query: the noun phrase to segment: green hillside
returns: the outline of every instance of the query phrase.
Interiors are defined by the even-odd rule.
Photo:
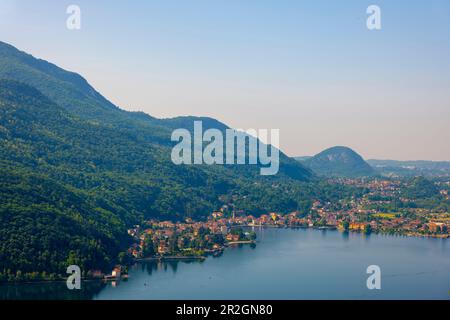
[[[301,163],[313,170],[316,173],[322,176],[331,177],[356,177],[371,176],[375,174],[374,169],[358,154],[350,148],[341,146],[337,146],[325,150],[313,157],[300,159]]]

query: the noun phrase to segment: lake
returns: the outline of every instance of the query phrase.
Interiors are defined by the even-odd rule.
[[[6,285],[0,286],[0,299],[197,299],[445,299],[450,300],[450,241],[445,239],[416,238],[373,234],[368,236],[355,233],[343,233],[333,230],[291,229],[268,229],[257,229],[258,241],[256,246],[242,245],[226,249],[222,256],[194,262],[179,261],[161,262],[154,261],[136,264],[130,268],[129,279],[118,283],[82,282],[82,291],[68,291],[64,283]],[[369,290],[366,285],[366,281],[369,276],[366,272],[368,265],[378,265],[381,269],[381,290]]]

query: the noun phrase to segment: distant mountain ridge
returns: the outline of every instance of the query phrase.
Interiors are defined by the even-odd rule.
[[[337,146],[328,149],[314,156],[299,156],[294,158],[312,170],[317,174],[323,176],[336,177],[348,177],[371,176],[378,175],[392,177],[417,177],[421,176],[430,177],[446,177],[450,176],[450,161],[408,160],[410,161],[369,159],[365,160],[353,150],[347,147]]]
[[[347,147],[341,146],[337,146],[327,149],[312,157],[296,157],[303,164],[319,175],[329,177],[355,177],[372,176],[376,173],[372,167],[358,154],[353,150]]]
[[[383,175],[390,176],[412,177],[417,176],[426,176],[430,177],[445,176],[450,176],[450,161],[429,161],[423,160],[409,161],[387,160],[382,160],[370,159],[366,161],[379,172]]]

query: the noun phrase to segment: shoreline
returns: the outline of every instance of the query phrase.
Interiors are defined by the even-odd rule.
[[[240,227],[257,227],[262,229],[266,228],[271,229],[305,229],[321,231],[327,230],[336,231],[343,233],[347,233],[360,234],[366,236],[371,235],[360,232],[351,230],[347,231],[338,228],[328,227],[318,227],[296,226],[266,225],[257,226],[243,225]],[[207,256],[168,256],[164,257],[153,257],[134,259],[132,264],[150,261],[203,261],[207,259]],[[374,231],[370,234],[388,236],[401,236],[410,238],[425,239],[440,239],[445,240],[450,239],[450,235],[432,235],[420,234],[392,233],[379,231],[378,233]],[[0,286],[7,285],[40,284],[64,283],[68,280],[64,277],[54,280],[49,280],[41,279],[37,280],[15,281],[1,281]],[[256,244],[257,240],[245,240],[243,241],[227,242],[221,250],[233,245],[240,244]],[[82,278],[81,282],[104,282],[105,278]]]
[[[225,244],[225,246],[227,246],[237,244],[256,244],[256,240],[244,240],[240,241],[232,241]]]
[[[167,256],[165,257],[154,257],[142,258],[134,259],[134,262],[157,261],[164,261],[183,260],[204,260],[207,258],[203,256]]]
[[[325,231],[327,230],[343,232],[360,234],[364,234],[363,232],[356,230],[344,230],[341,228],[333,226],[322,226],[318,227],[300,226],[271,225],[243,225],[240,227],[253,228],[257,228],[262,229],[266,228],[275,229],[307,229]],[[391,233],[388,231],[373,231],[370,233],[365,235],[375,234],[397,236],[403,236],[419,238],[447,239],[450,239],[450,234],[429,234],[411,233],[407,233],[397,232]]]

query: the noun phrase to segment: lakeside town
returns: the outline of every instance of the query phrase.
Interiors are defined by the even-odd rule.
[[[336,203],[316,201],[312,203],[311,209],[307,213],[297,212],[281,213],[274,212],[257,216],[240,211],[230,211],[229,206],[224,206],[218,211],[211,214],[206,221],[194,221],[188,218],[183,222],[176,223],[169,221],[150,220],[127,231],[133,237],[134,242],[128,253],[136,259],[203,259],[209,255],[220,255],[227,246],[238,244],[256,244],[256,234],[251,227],[304,228],[327,229],[337,229],[343,232],[380,233],[440,238],[450,238],[450,214],[437,208],[427,209],[422,206],[410,205],[415,200],[407,198],[400,191],[405,188],[405,182],[391,179],[333,179],[333,183],[364,188],[365,192],[362,196],[343,199]],[[450,182],[444,182],[439,193],[444,202],[449,200],[448,186]]]
[[[225,218],[223,212],[215,212],[204,222],[196,222],[188,218],[184,223],[176,223],[169,221],[162,221],[152,220],[146,221],[144,226],[137,226],[127,231],[135,240],[135,242],[128,252],[136,259],[150,259],[154,258],[173,259],[203,259],[209,255],[219,256],[226,247],[234,245],[245,244],[250,244],[254,245],[256,242],[256,233],[252,230],[248,230],[240,227],[251,226],[247,223],[243,223],[244,220],[240,217]]]

